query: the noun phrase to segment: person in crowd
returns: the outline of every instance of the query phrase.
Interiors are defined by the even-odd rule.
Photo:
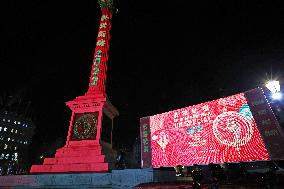
[[[122,150],[118,152],[116,159],[115,167],[119,169],[125,169],[126,167],[126,163],[125,154]]]

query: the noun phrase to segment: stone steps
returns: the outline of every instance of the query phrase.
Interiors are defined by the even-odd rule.
[[[85,157],[84,156],[82,160],[82,157],[63,157],[49,158],[45,158],[44,161],[44,165],[51,164],[62,164],[79,163],[83,163],[81,162],[88,163],[103,163],[105,160],[105,156],[103,155],[98,155],[92,156],[88,155],[90,156]]]
[[[43,164],[44,165],[33,165],[31,169],[31,173],[54,173],[75,172],[108,172],[108,163],[104,162],[106,161],[105,155],[102,155],[102,147],[93,143],[92,141],[80,142],[76,141],[72,141],[72,145],[70,144],[69,146],[61,148],[57,150],[54,158],[45,158]]]
[[[44,165],[33,165],[31,168],[31,172],[34,173],[55,173],[74,172],[106,172],[107,169],[108,171],[108,163],[76,163],[78,164],[73,163],[71,164],[62,164]]]
[[[96,150],[100,151],[98,150],[102,150],[102,147],[97,145],[91,145],[85,146],[87,145],[83,146],[76,146],[72,145],[74,146],[70,146],[57,149],[56,151],[61,151],[59,152],[63,151],[76,150],[87,150],[89,149]]]
[[[102,153],[102,151],[100,150],[87,149],[81,150],[74,150],[68,149],[70,150],[58,151],[56,152],[55,157],[81,157],[96,156],[100,156]]]

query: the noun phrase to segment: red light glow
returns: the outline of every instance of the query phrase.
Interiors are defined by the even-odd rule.
[[[150,116],[150,137],[152,153],[152,167],[183,165],[202,164],[214,163],[260,160],[268,160],[269,156],[262,139],[245,97],[244,93],[235,95],[188,107],[160,114],[152,116]]]

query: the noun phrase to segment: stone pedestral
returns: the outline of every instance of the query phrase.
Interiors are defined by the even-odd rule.
[[[102,146],[100,141],[100,137],[102,124],[102,118],[103,112],[112,119],[118,115],[118,112],[114,106],[102,95],[94,95],[88,94],[90,95],[80,96],[73,100],[66,103],[72,111],[68,133],[66,143],[64,147],[57,150],[54,158],[45,158],[43,165],[32,165],[30,172],[33,173],[52,173],[87,172],[109,172],[109,165],[107,162],[110,158],[106,158],[103,154]],[[72,136],[73,128],[74,123],[76,114],[92,113],[96,112],[98,115],[97,131],[95,139],[74,140],[71,136]]]
[[[44,165],[32,165],[30,173],[53,173],[76,172],[108,172],[108,163],[105,162],[105,157],[102,153],[102,150],[100,144],[94,145],[95,144],[82,146],[82,142],[76,141],[70,141],[68,147],[64,147],[57,150],[54,158],[45,158],[43,164]]]
[[[88,189],[92,188],[99,189],[133,189],[133,187],[139,184],[143,183],[162,182],[172,182],[176,181],[175,169],[171,169],[163,170],[147,168],[148,169],[136,169],[114,170],[110,173],[64,173],[56,174],[58,173],[46,174],[22,175],[0,176],[0,189],[36,189],[57,188],[64,189],[62,188],[75,189]]]
[[[44,189],[49,188],[56,189],[54,188],[63,189],[88,189],[92,188],[101,189],[111,188],[111,173],[92,173],[76,174],[78,173],[70,174],[65,174],[59,173],[61,174],[52,173],[54,174],[47,174],[27,175],[23,175],[1,176],[0,179],[0,188],[3,189]]]
[[[133,169],[117,170],[113,170],[111,180],[112,184],[112,188],[117,189],[131,189],[135,186],[142,183],[161,182],[175,182],[176,180],[176,173],[174,169],[175,168],[162,169],[164,170],[158,169],[149,168],[145,168],[143,169]]]

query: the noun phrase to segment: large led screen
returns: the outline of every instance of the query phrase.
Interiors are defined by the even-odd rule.
[[[201,164],[248,161],[257,160],[267,160],[271,158],[258,128],[250,107],[244,93],[240,93],[235,95],[188,107],[148,117],[141,119],[142,154],[142,164],[146,164],[145,154],[150,153],[150,164],[142,167],[154,167]]]

